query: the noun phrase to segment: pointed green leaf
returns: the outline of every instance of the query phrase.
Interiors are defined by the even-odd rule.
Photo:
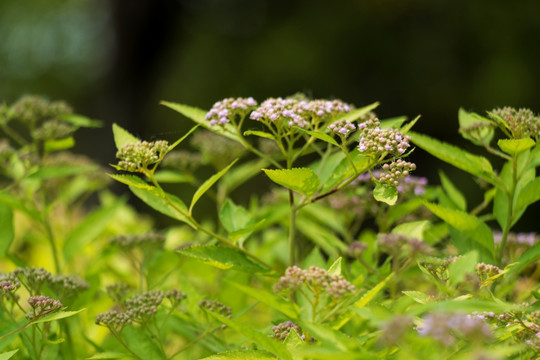
[[[328,273],[334,275],[341,275],[342,269],[342,257],[339,257],[330,267],[328,270]]]
[[[98,128],[102,126],[102,122],[98,120],[93,120],[83,116],[74,114],[63,114],[65,115],[61,115],[61,119],[64,121],[69,123],[77,127],[96,128]]]
[[[504,152],[512,156],[516,156],[518,154],[535,146],[535,141],[530,138],[524,138],[522,139],[500,139],[497,143],[500,149]]]
[[[331,136],[321,131],[316,131],[308,130],[298,127],[296,129],[313,137],[336,146],[340,146],[339,145],[335,139]]]
[[[219,214],[219,218],[221,222],[224,227],[228,232],[232,232],[240,230],[252,224],[253,220],[251,214],[243,207],[235,204],[229,199],[227,199],[220,210]]]
[[[45,141],[44,146],[44,150],[48,153],[54,152],[57,151],[66,150],[71,148],[75,145],[75,141],[73,137],[70,136],[65,138],[57,140],[51,140]]]
[[[534,168],[540,166],[540,142],[531,150],[530,155],[530,159],[528,164],[527,165],[528,168]]]
[[[294,328],[291,328],[284,342],[284,343],[289,351],[293,354],[293,358],[295,358],[294,354],[296,350],[303,346],[305,343],[299,335]]]
[[[476,274],[476,266],[478,262],[478,252],[472,251],[460,257],[452,263],[450,265],[448,269],[449,273],[449,279],[451,285],[455,286],[463,282],[467,274]]]
[[[150,189],[154,188],[154,186],[149,184],[138,176],[125,174],[106,174],[110,177],[115,180],[119,182],[136,188],[145,189]]]
[[[49,322],[66,318],[73,316],[87,309],[84,308],[76,311],[61,311],[51,314],[45,316],[39,319],[32,322],[32,324],[35,324]]]
[[[402,291],[402,293],[411,298],[416,302],[419,303],[424,304],[429,302],[430,301],[430,297],[426,293],[418,291]]]
[[[121,198],[109,205],[102,207],[86,216],[83,221],[76,226],[67,236],[63,246],[63,254],[66,262],[70,260],[74,255],[81,252],[83,248],[100,234],[114,218],[115,213],[125,204],[125,199]]]
[[[0,353],[0,360],[8,360],[14,356],[19,350],[20,349],[16,349],[11,351]]]
[[[380,128],[385,129],[399,129],[403,123],[407,120],[407,116],[401,116],[397,117],[383,120],[380,121]]]
[[[404,235],[408,237],[415,238],[420,240],[424,240],[424,233],[429,225],[429,220],[423,220],[421,221],[407,222],[398,225],[392,229],[392,233]]]
[[[12,208],[4,204],[0,203],[0,259],[2,259],[7,252],[14,238],[15,233],[13,223],[13,213]]]
[[[188,131],[188,132],[174,143],[172,144],[168,147],[167,152],[169,152],[171,151],[181,143],[192,133],[201,125],[197,125],[193,127]]]
[[[465,198],[463,195],[445,174],[441,169],[439,175],[441,180],[441,184],[444,190],[452,202],[458,210],[466,211],[467,207],[467,203]]]
[[[38,170],[27,177],[30,179],[50,179],[81,174],[93,171],[99,167],[93,165],[87,166],[65,165],[67,166],[46,166],[42,167]]]
[[[361,153],[356,149],[349,154],[355,167],[352,166],[351,162],[347,157],[343,158],[339,163],[333,170],[327,180],[325,181],[321,191],[321,193],[325,193],[330,190],[334,188],[346,180],[355,175],[359,175],[368,171],[368,167],[370,163],[369,157]]]
[[[221,323],[226,325],[256,343],[260,347],[274,354],[278,359],[287,360],[292,360],[292,357],[285,345],[268,336],[268,334],[263,333],[235,320],[230,319],[213,312],[207,312],[207,313]]]
[[[192,183],[196,180],[193,175],[183,173],[178,171],[170,170],[157,170],[154,175],[154,179],[159,183]]]
[[[264,266],[255,262],[245,254],[242,252],[233,248],[213,245],[200,245],[178,250],[178,253],[195,259],[209,265],[222,269],[233,269],[239,271],[250,273],[264,273],[272,271]]]
[[[230,284],[236,288],[249,296],[254,298],[266,305],[282,313],[286,316],[291,319],[297,319],[300,311],[298,307],[294,302],[286,301],[280,297],[271,292],[267,291],[264,289],[256,288],[239,284],[231,281],[226,281]]]
[[[194,206],[203,194],[217,182],[232,166],[236,163],[238,159],[236,159],[232,162],[228,166],[212,176],[203,183],[196,191],[193,196],[189,210],[189,214],[191,214]]]
[[[420,115],[419,115],[411,121],[400,128],[400,131],[404,134],[408,134],[411,128],[417,123],[420,118]]]
[[[465,247],[463,244],[456,243],[456,245],[461,252],[467,252],[470,250],[478,250],[482,261],[492,263],[494,255],[494,242],[492,233],[490,229],[486,224],[476,217],[462,211],[446,208],[432,203],[424,202],[424,205],[434,214],[459,231],[467,236],[473,241],[472,248]],[[488,256],[488,258],[483,258],[483,256]]]
[[[253,135],[259,137],[269,139],[276,141],[276,139],[272,134],[262,131],[249,130],[247,131],[246,131],[242,134],[245,136]]]
[[[92,356],[87,358],[87,360],[110,359],[120,359],[128,357],[128,355],[124,353],[118,352],[101,352],[103,353],[98,353]]]
[[[200,360],[260,360],[275,359],[275,357],[270,353],[263,350],[237,350],[233,351],[229,351],[220,353],[203,358]]]
[[[153,209],[163,214],[192,226],[192,221],[189,219],[186,205],[182,201],[182,200],[171,194],[166,193],[156,187],[146,188],[141,188],[134,186],[130,186],[130,190],[140,199]]]
[[[135,143],[139,142],[139,139],[115,123],[113,123],[112,127],[115,144],[117,148],[117,150],[119,150],[125,145],[129,143]]]
[[[262,169],[265,173],[273,182],[304,195],[309,196],[315,193],[319,186],[319,178],[310,168],[294,168],[292,169],[274,170]]]
[[[412,142],[419,147],[436,157],[454,166],[471,174],[479,177],[493,184],[496,182],[496,176],[493,171],[491,164],[486,158],[472,154],[460,148],[417,133],[409,132]]]
[[[165,355],[161,352],[156,342],[152,338],[146,331],[143,327],[136,327],[129,325],[124,328],[121,335],[128,348],[138,355],[141,359],[164,360],[166,359]]]
[[[322,324],[318,324],[305,321],[299,321],[301,328],[308,332],[315,338],[319,340],[322,344],[336,348],[342,350],[351,350],[355,348],[360,344],[353,339],[353,338],[335,329],[328,326]]]
[[[540,200],[540,177],[538,177],[533,180],[523,187],[519,193],[516,203],[516,212],[524,210],[528,206],[535,202]]]
[[[482,143],[489,143],[493,137],[494,133],[494,124],[489,120],[475,113],[470,113],[466,111],[462,108],[460,108],[458,113],[458,117],[460,128],[460,132],[463,137],[477,145],[482,145]],[[477,130],[475,132],[475,136],[472,136],[466,131],[472,127],[477,127]]]
[[[398,191],[396,187],[388,184],[377,183],[373,191],[373,196],[377,201],[385,203],[391,206],[395,205],[398,199]]]

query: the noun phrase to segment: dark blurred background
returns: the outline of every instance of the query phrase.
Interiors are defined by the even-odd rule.
[[[142,138],[176,140],[192,123],[158,104],[160,100],[180,102],[208,109],[216,101],[225,97],[252,96],[260,101],[271,96],[286,96],[301,91],[317,98],[338,98],[360,106],[376,101],[382,102],[377,112],[381,118],[403,115],[422,117],[415,130],[476,150],[462,141],[458,133],[457,114],[459,106],[479,112],[502,106],[528,107],[539,113],[540,75],[540,2],[536,0],[505,1],[361,0],[355,1],[297,0],[1,0],[0,5],[0,100],[11,103],[26,93],[41,94],[53,99],[66,99],[79,113],[105,121],[106,126],[100,130],[88,130],[78,139],[80,151],[101,159],[104,164],[114,162],[114,147],[109,124],[117,122]],[[413,160],[418,164],[417,175],[426,175],[434,182],[438,182],[436,170],[440,162],[418,151]],[[479,194],[460,172],[444,167],[458,185],[469,188],[472,198]]]

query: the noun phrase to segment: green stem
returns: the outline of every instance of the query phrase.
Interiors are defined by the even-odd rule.
[[[221,326],[219,326],[211,330],[210,329],[210,328],[206,329],[205,332],[193,340],[188,343],[173,354],[169,357],[166,359],[170,360],[174,358],[190,347],[194,345],[198,342],[202,340],[209,335],[221,328]]]
[[[517,183],[517,159],[512,157],[512,181],[510,189],[508,193],[508,201],[507,216],[505,225],[503,229],[503,235],[501,241],[497,258],[496,264],[500,267],[502,266],[502,261],[507,241],[508,235],[512,226],[513,221],[514,217],[513,210],[513,205]]]
[[[294,194],[292,190],[289,190],[289,194],[290,216],[289,241],[289,266],[292,266],[296,264],[296,245],[295,241],[296,223],[296,213],[297,211],[294,202]]]

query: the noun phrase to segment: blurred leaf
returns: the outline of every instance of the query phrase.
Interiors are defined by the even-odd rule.
[[[261,131],[249,130],[243,133],[244,136],[254,135],[255,136],[273,140],[276,141],[277,141],[275,137],[271,134],[266,132]]]
[[[493,184],[496,182],[496,176],[493,171],[491,164],[486,158],[472,154],[460,148],[417,133],[411,132],[409,134],[414,144],[436,157],[454,166],[471,174],[479,177]]]
[[[540,259],[540,242],[537,243],[530,247],[519,257],[517,265],[511,268],[509,272],[517,272],[517,273],[521,272],[524,268]]]
[[[213,312],[207,312],[207,313],[221,323],[226,325],[256,343],[260,347],[276,355],[279,359],[288,360],[292,360],[292,357],[284,344],[270,337],[266,334],[252,328],[246,325],[225,317]]]
[[[189,174],[185,174],[181,172],[172,170],[158,170],[154,175],[155,180],[159,183],[192,183],[196,180],[193,175]]]
[[[335,119],[334,118],[334,122],[342,120],[347,120],[351,122],[357,121],[358,120],[365,115],[379,106],[380,102],[375,102],[373,103],[365,106],[361,108],[355,109],[347,113],[345,113],[339,116]]]
[[[325,193],[334,188],[346,180],[355,175],[359,175],[367,171],[370,161],[369,157],[356,150],[349,154],[354,164],[355,168],[354,169],[350,161],[345,156],[333,170],[331,170],[330,175],[324,183],[320,192]]]
[[[130,190],[140,199],[150,207],[159,212],[170,217],[193,226],[191,221],[187,215],[187,207],[180,199],[173,195],[165,192],[155,187],[147,188],[141,188],[134,186],[130,186]]]
[[[441,184],[444,190],[452,202],[458,210],[467,211],[467,203],[465,198],[459,190],[444,173],[441,169],[439,175],[441,180]]]
[[[221,222],[224,227],[228,232],[232,232],[244,229],[244,228],[253,223],[253,220],[251,215],[244,207],[234,204],[230,199],[226,199],[223,205],[220,210],[219,214],[219,218]]]
[[[332,258],[336,258],[340,251],[345,251],[347,246],[332,232],[328,230],[325,226],[322,226],[310,220],[303,216],[298,216],[296,222],[297,230],[317,245]]]
[[[264,159],[256,159],[254,160],[245,162],[232,168],[223,178],[221,182],[226,189],[227,193],[229,193],[248,180],[257,175],[261,173],[261,168],[268,166],[268,161]]]
[[[387,184],[377,183],[373,191],[373,196],[377,201],[385,203],[391,206],[395,205],[398,199],[398,191],[396,187]]]
[[[411,307],[408,311],[409,314],[414,315],[420,315],[427,312],[439,311],[471,313],[475,311],[481,312],[490,311],[497,313],[502,313],[510,311],[518,307],[518,305],[510,304],[499,301],[498,302],[485,300],[469,299],[458,300],[454,299],[455,300],[444,300],[437,302],[431,302],[424,304],[419,304]]]
[[[500,139],[497,143],[500,149],[504,152],[512,156],[516,156],[518,154],[535,146],[535,141],[530,138],[525,138],[523,139]]]
[[[240,251],[233,248],[213,245],[200,245],[178,250],[178,253],[195,259],[209,265],[222,269],[233,269],[239,271],[250,273],[266,273],[271,271],[270,269],[251,260],[247,255]]]
[[[170,152],[186,139],[189,135],[195,131],[200,125],[195,125],[197,126],[192,127],[187,133],[175,142],[168,147],[167,152]]]
[[[167,359],[164,355],[160,350],[158,346],[152,339],[145,331],[143,327],[136,327],[129,325],[124,328],[121,334],[122,338],[127,345],[128,348],[130,349],[142,359]]]
[[[460,108],[458,113],[458,117],[460,128],[460,132],[463,137],[477,145],[481,145],[485,143],[489,144],[492,139],[494,134],[494,130],[493,123],[489,120],[475,113],[470,113],[466,111],[462,108]],[[466,130],[472,127],[475,127],[478,126],[478,130],[474,133],[482,140],[478,142],[477,138],[471,136]]]
[[[448,269],[449,273],[449,279],[451,285],[455,286],[463,282],[467,274],[476,274],[476,266],[478,262],[478,252],[472,251],[461,256],[452,263],[450,264]]]
[[[339,145],[335,139],[331,136],[319,130],[320,131],[315,131],[303,129],[304,128],[297,127],[296,130],[298,130],[311,136],[315,138],[339,147]]]
[[[334,262],[329,268],[328,271],[329,274],[334,275],[341,275],[342,269],[342,257],[338,257]]]
[[[325,325],[304,321],[298,321],[302,329],[310,334],[324,345],[337,349],[342,350],[350,350],[359,347],[359,343],[352,338],[345,334],[335,329]]]
[[[7,253],[15,235],[13,223],[13,213],[12,208],[4,204],[0,203],[0,259],[2,259],[6,253]]]
[[[114,138],[115,143],[117,150],[119,150],[125,145],[129,143],[136,143],[140,141],[139,139],[115,123],[113,123],[112,127]]]
[[[48,153],[54,152],[55,151],[66,150],[71,148],[75,145],[75,141],[73,137],[70,136],[65,138],[57,140],[51,140],[45,141],[44,146],[44,150]]]
[[[11,358],[15,354],[20,350],[18,349],[10,351],[1,353],[0,354],[0,360],[7,360]]]
[[[40,168],[35,172],[27,176],[30,179],[40,179],[42,180],[81,174],[97,170],[99,168],[94,165],[87,166],[67,165],[61,165],[57,166],[44,166]]]
[[[516,205],[516,212],[522,211],[526,209],[530,205],[535,202],[540,200],[540,177],[537,177],[521,189],[517,198]]]
[[[397,117],[383,120],[380,121],[380,128],[385,129],[399,129],[403,123],[407,120],[407,116],[401,116]]]
[[[530,154],[530,158],[529,161],[527,165],[528,168],[534,168],[540,166],[540,142],[531,150]]]
[[[193,196],[189,210],[190,215],[194,206],[203,194],[219,180],[237,161],[238,159],[233,160],[228,166],[212,176],[203,183],[196,191]]]
[[[420,240],[424,240],[424,233],[429,225],[429,220],[422,220],[418,221],[403,223],[398,225],[392,229],[392,233],[404,235],[408,237],[415,238]]]
[[[298,307],[294,302],[286,301],[281,298],[273,293],[260,288],[256,288],[239,284],[231,281],[226,282],[230,284],[239,290],[246,294],[276,310],[282,313],[291,319],[297,319],[300,311]]]
[[[84,308],[76,311],[62,311],[47,315],[37,320],[33,321],[32,320],[32,324],[44,323],[62,319],[70,317],[75,315],[85,310]]]
[[[238,350],[236,351],[229,351],[209,356],[201,359],[202,360],[244,360],[242,359],[251,360],[256,360],[275,359],[275,357],[270,353],[263,350]]]
[[[275,170],[262,169],[271,180],[276,183],[287,188],[307,196],[313,195],[318,188],[320,182],[318,177],[310,168],[295,168],[291,169]]]
[[[22,212],[26,214],[31,218],[41,223],[41,215],[38,211],[33,208],[28,208],[25,203],[21,200],[13,196],[6,191],[0,191],[0,203]]]
[[[70,260],[74,255],[81,252],[83,248],[100,234],[114,218],[115,213],[125,204],[126,200],[121,198],[116,201],[108,205],[106,205],[96,210],[85,217],[83,221],[78,224],[66,237],[63,247],[63,254],[66,262]]]
[[[87,360],[108,359],[116,359],[128,357],[128,355],[124,353],[116,352],[101,352],[103,353],[99,353],[87,358]]]
[[[295,355],[296,350],[303,346],[305,343],[299,335],[294,328],[291,328],[284,342],[284,343],[293,356],[293,359],[298,359]]]
[[[418,291],[402,291],[402,293],[411,298],[416,302],[418,303],[425,304],[429,302],[430,301],[430,297],[426,293]]]
[[[81,115],[71,114],[65,114],[61,116],[62,120],[71,124],[77,127],[96,128],[98,128],[102,126],[102,122],[98,120],[93,120],[88,118]]]
[[[155,186],[151,185],[139,177],[134,175],[122,174],[107,174],[108,176],[117,181],[132,187],[143,189],[153,189],[154,187]]]

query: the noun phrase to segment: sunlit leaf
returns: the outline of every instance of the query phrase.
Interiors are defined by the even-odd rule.
[[[228,166],[212,176],[203,183],[196,191],[193,196],[189,210],[190,215],[194,206],[203,194],[215,184],[232,166],[236,163],[238,159],[236,159],[232,162]]]
[[[315,193],[319,186],[319,178],[310,168],[294,168],[292,169],[274,170],[262,169],[271,180],[276,183],[287,188],[300,193],[304,195],[309,196]]]
[[[242,252],[233,248],[213,245],[200,245],[178,250],[178,253],[195,259],[209,265],[222,269],[232,269],[249,273],[264,273],[272,271],[264,266],[254,261]]]
[[[113,123],[112,127],[114,138],[115,143],[117,150],[119,150],[125,145],[129,143],[135,143],[139,142],[139,139],[115,123]]]
[[[388,184],[377,183],[373,191],[373,196],[377,201],[385,203],[392,206],[397,202],[398,198],[398,191],[396,187]]]
[[[299,308],[294,302],[286,301],[281,298],[273,293],[261,288],[255,288],[250,286],[246,286],[241,284],[230,281],[228,283],[249,296],[284,314],[290,319],[294,319],[298,318],[299,314]]]
[[[512,156],[516,156],[518,154],[535,146],[535,141],[530,138],[524,138],[522,139],[500,139],[497,143],[500,149],[504,152]]]
[[[0,203],[0,259],[2,259],[8,250],[14,238],[15,233],[13,223],[13,213],[12,208],[4,204]]]
[[[32,324],[35,324],[49,322],[66,318],[73,316],[85,310],[84,308],[76,311],[61,311],[51,314],[47,315],[32,322]]]

